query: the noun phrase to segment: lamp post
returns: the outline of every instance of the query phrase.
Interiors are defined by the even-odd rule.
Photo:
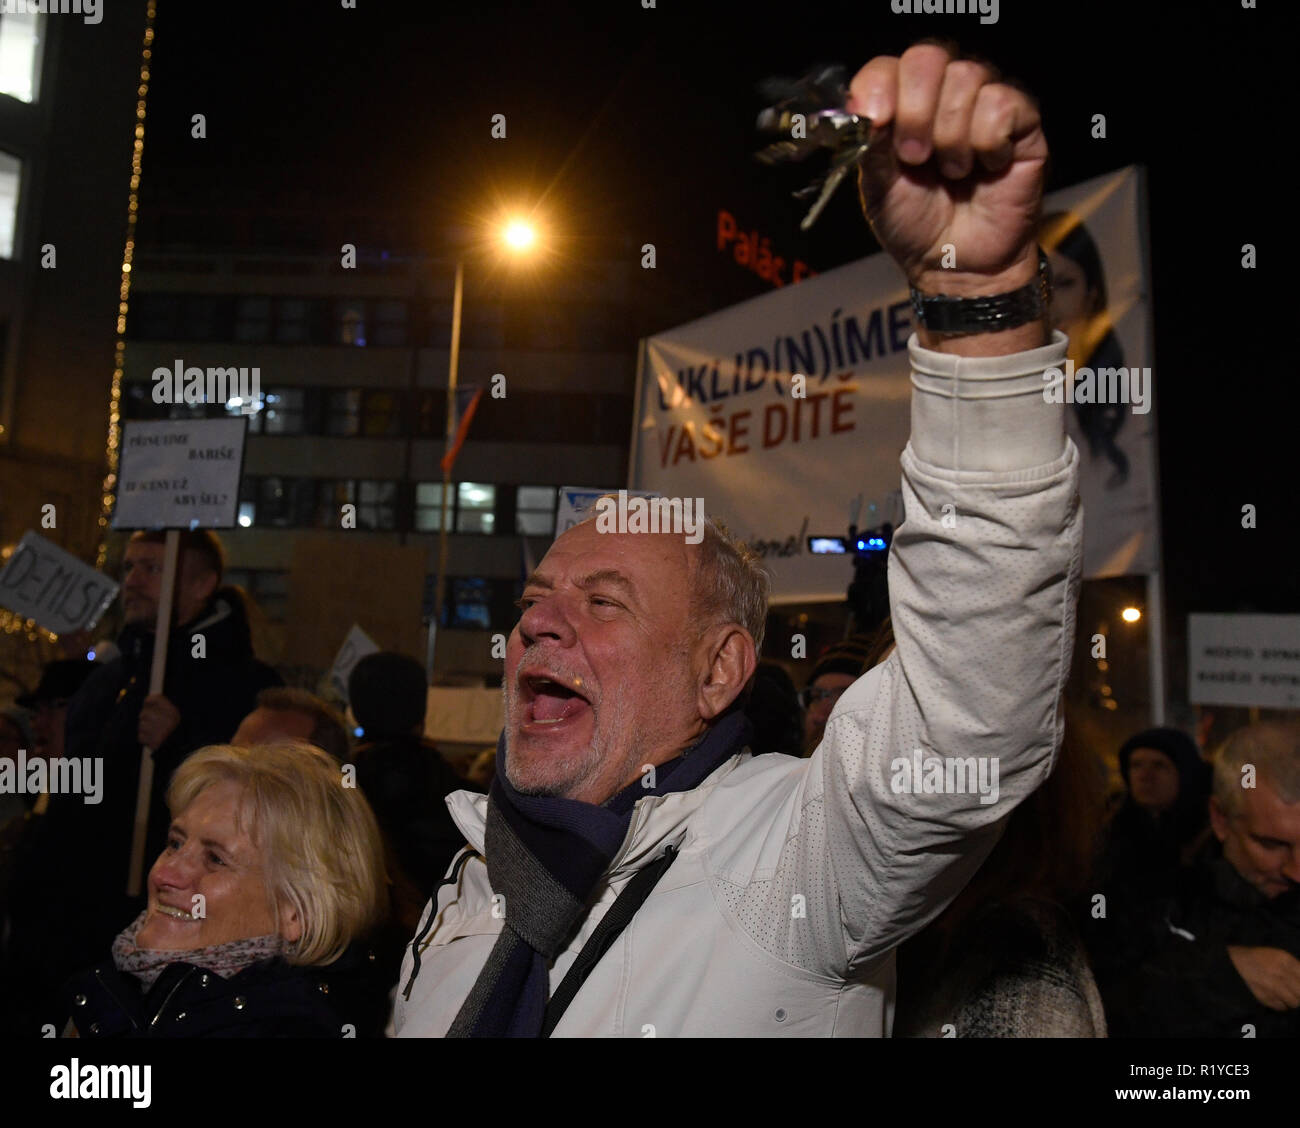
[[[439,528],[438,564],[434,611],[429,627],[427,657],[427,673],[431,685],[433,681],[437,630],[441,622],[445,599],[450,501],[451,467],[448,462],[443,468]],[[457,257],[454,284],[448,384],[447,389],[445,438],[447,453],[451,450],[456,430],[456,398],[462,317],[465,254]],[[536,230],[525,221],[515,220],[507,223],[500,233],[501,242],[515,252],[527,251],[536,241]]]

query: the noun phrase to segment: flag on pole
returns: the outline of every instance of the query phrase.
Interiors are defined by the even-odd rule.
[[[441,469],[445,472],[449,472],[466,439],[470,424],[484,390],[482,386],[469,385],[457,388],[456,393],[454,424],[454,432],[450,447],[445,453],[441,461]]]

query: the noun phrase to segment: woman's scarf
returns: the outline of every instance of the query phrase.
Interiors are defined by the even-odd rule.
[[[626,837],[634,805],[642,797],[691,790],[750,742],[753,726],[739,709],[723,717],[688,752],[656,768],[656,786],[646,789],[638,779],[601,806],[563,798],[520,795],[507,781],[504,733],[498,743],[497,772],[490,791],[484,847],[490,885],[503,910],[505,924],[476,982],[448,1031],[448,1037],[539,1037],[549,997],[549,968],[588,911],[590,898]]]
[[[112,956],[117,970],[136,976],[148,991],[167,966],[178,963],[192,964],[228,979],[255,963],[283,954],[285,947],[282,937],[276,934],[236,940],[203,948],[188,950],[141,949],[136,946],[135,939],[149,913],[145,909],[115,940],[112,946]]]

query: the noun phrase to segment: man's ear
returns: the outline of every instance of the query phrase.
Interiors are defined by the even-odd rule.
[[[1226,838],[1229,827],[1228,818],[1220,806],[1216,797],[1209,798],[1209,813],[1211,826],[1216,837],[1221,844]]]
[[[756,669],[757,657],[753,640],[747,631],[735,624],[722,624],[709,630],[702,641],[708,662],[698,693],[698,707],[702,718],[711,721],[728,708],[740,694]]]

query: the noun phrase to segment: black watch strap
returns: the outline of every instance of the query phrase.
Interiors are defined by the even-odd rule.
[[[1038,278],[1017,290],[1001,294],[966,298],[950,295],[926,295],[914,288],[910,290],[912,305],[917,324],[937,333],[968,334],[994,332],[1017,327],[1041,319],[1048,311],[1051,294],[1051,272],[1047,257],[1040,246],[1038,250]]]

